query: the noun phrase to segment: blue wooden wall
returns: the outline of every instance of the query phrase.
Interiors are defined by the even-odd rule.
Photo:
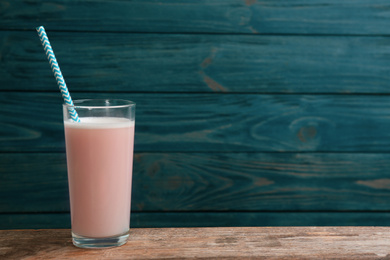
[[[0,5],[0,228],[61,228],[70,226],[65,154],[60,95],[34,27],[44,24],[73,98],[118,98],[134,100],[137,104],[131,227],[327,225],[390,225],[390,2],[385,0],[293,0],[287,1],[263,0],[192,0],[174,1],[74,0],[22,1],[1,0]]]

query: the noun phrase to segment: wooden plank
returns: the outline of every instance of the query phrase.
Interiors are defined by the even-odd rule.
[[[226,1],[212,0],[161,1],[153,0],[122,1],[118,0],[83,1],[71,0],[66,1],[54,0],[31,4],[29,0],[19,1],[9,1],[3,1],[0,7],[0,29],[9,29],[28,30],[42,24],[49,29],[79,31],[109,31],[132,32],[181,32],[192,33],[196,32],[219,33],[247,33],[254,34],[261,33],[332,34],[390,34],[390,29],[388,25],[390,18],[388,0],[374,0],[370,1],[358,0],[339,1],[335,0],[308,0],[282,1],[265,0],[261,1],[251,0],[230,0]]]
[[[31,212],[54,211],[69,211],[69,205],[68,186],[66,170],[66,159],[65,154],[61,153],[53,154],[37,154],[33,153],[29,154],[10,154],[4,153],[0,155],[1,168],[0,166],[0,212]]]
[[[227,227],[238,226],[242,227],[249,226],[259,227],[274,226],[379,226],[389,226],[390,212],[257,212],[253,211],[251,212],[131,212],[131,228],[151,228],[174,227]],[[20,214],[0,214],[0,229],[5,230],[16,229],[71,228],[70,213],[22,213]]]
[[[390,154],[321,154],[237,153],[197,153],[193,154],[173,153],[136,153],[134,163],[132,207],[133,212],[200,212],[209,211],[216,212],[241,211],[390,211],[390,179],[387,173],[390,166]],[[0,172],[0,213],[54,212],[67,212],[69,208],[65,158],[64,154],[49,154],[34,153],[30,154],[0,154],[1,167]]]
[[[92,92],[98,91],[143,92],[186,92],[271,93],[390,93],[390,79],[388,58],[390,54],[390,39],[385,37],[283,36],[233,35],[188,35],[101,33],[48,32],[49,36],[66,81],[71,92],[85,91]],[[0,90],[56,91],[57,86],[35,31],[12,32],[3,30],[0,34],[0,53],[1,57],[0,70]]]
[[[114,93],[74,93],[73,98],[119,98],[132,100],[137,103],[135,150],[139,152],[255,152],[269,151],[288,152],[302,151],[339,152],[390,152],[390,119],[388,115],[390,110],[390,95],[267,95],[233,94],[229,95],[201,94],[142,94]],[[64,142],[60,93],[3,92],[0,96],[0,151],[7,152],[46,151],[44,152],[64,151]]]
[[[21,214],[0,214],[0,229],[6,230],[13,229],[29,229],[52,228],[71,228],[71,224],[70,213],[31,213],[25,214],[27,213]]]
[[[279,227],[275,228],[259,227],[231,227],[227,228],[180,228],[158,229],[132,229],[127,243],[121,247],[96,250],[80,250],[72,245],[69,229],[46,230],[28,230],[0,231],[0,243],[2,247],[0,253],[4,258],[11,259],[21,258],[36,259],[55,259],[59,258],[70,259],[128,259],[159,259],[163,258],[176,259],[255,259],[259,258],[264,259],[381,259],[388,258],[388,238],[390,234],[390,227]]]

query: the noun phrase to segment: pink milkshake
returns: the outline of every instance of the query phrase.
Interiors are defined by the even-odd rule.
[[[130,214],[134,134],[134,120],[116,117],[80,117],[81,122],[75,122],[70,119],[64,120],[69,185],[72,227],[73,235],[90,238],[100,238],[117,236],[128,233],[130,221]]]

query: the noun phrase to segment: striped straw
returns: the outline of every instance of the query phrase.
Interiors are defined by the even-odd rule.
[[[55,77],[63,98],[65,103],[69,105],[73,106],[73,102],[70,95],[58,64],[50,43],[46,34],[45,30],[43,26],[41,26],[36,28],[47,57],[49,61],[50,65]],[[80,120],[76,111],[72,106],[69,110],[72,120],[77,121],[75,122],[80,122]]]

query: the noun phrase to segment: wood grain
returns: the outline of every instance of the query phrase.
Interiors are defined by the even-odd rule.
[[[250,211],[328,211],[332,212],[355,211],[390,211],[390,179],[386,173],[390,167],[390,154],[328,154],[240,153],[197,153],[193,154],[173,153],[136,153],[134,163],[132,209],[135,212],[207,212]],[[51,154],[33,153],[31,154],[0,154],[2,165],[0,169],[0,213],[64,212],[69,211],[65,158],[65,154]]]
[[[94,92],[100,91],[111,92],[150,92],[257,93],[344,93],[390,93],[389,83],[390,79],[389,73],[390,39],[386,37],[284,36],[185,34],[133,34],[117,33],[53,32],[48,30],[48,34],[54,50],[71,93],[83,91]],[[0,31],[0,48],[1,52],[0,75],[0,90],[19,91],[56,91],[57,87],[53,76],[37,35],[35,31]]]
[[[131,229],[129,241],[125,245],[116,248],[96,250],[79,249],[71,245],[70,230],[30,230],[0,231],[0,256],[10,259],[58,259],[58,257],[66,259],[157,259],[165,258],[170,259],[258,259],[386,259],[390,256],[388,246],[388,238],[390,234],[390,228],[386,227],[281,227],[275,228],[235,227],[233,228],[180,228],[158,229]]]
[[[50,30],[81,31],[109,31],[132,32],[166,32],[175,33],[179,32],[192,33],[206,32],[211,33],[239,33],[256,34],[260,33],[303,34],[390,34],[389,24],[390,18],[388,0],[374,0],[370,1],[358,0],[339,1],[335,0],[308,0],[282,1],[265,0],[261,1],[251,0],[231,0],[225,1],[213,0],[160,1],[152,0],[122,1],[118,0],[82,1],[73,0],[63,1],[55,0],[33,3],[27,0],[19,1],[1,1],[0,8],[0,29],[7,29],[30,30],[42,24]]]
[[[118,0],[14,1],[6,0],[0,2],[0,227],[68,227],[69,221],[61,100],[56,84],[34,28],[40,25],[45,26],[73,99],[107,97],[133,100],[137,103],[132,224],[139,227],[173,226],[262,225],[388,225],[390,179],[388,175],[390,148],[390,73],[390,26],[390,4],[384,0],[316,0],[272,1],[240,0],[126,1]]]
[[[117,93],[75,93],[72,98],[119,98],[132,100],[137,103],[135,150],[139,152],[265,152],[294,152],[298,151],[333,152],[390,152],[390,120],[388,116],[390,109],[390,96],[370,95],[280,95],[231,94],[221,95],[197,94],[139,94]],[[37,93],[7,92],[0,95],[0,152],[13,152],[39,151],[44,152],[64,152],[64,142],[60,93]]]
[[[131,219],[130,224],[131,228],[151,228],[174,227],[219,227],[254,226],[258,227],[287,226],[333,226],[337,225],[342,226],[387,226],[390,218],[390,212],[375,212],[369,211],[351,212],[343,211],[339,212],[335,211],[304,211],[300,212],[278,211],[271,212],[263,211],[237,212],[237,211],[212,212],[163,212],[131,212]],[[61,213],[60,212],[54,213],[47,212],[43,213],[17,213],[11,214],[0,213],[0,229],[4,230],[21,229],[64,228],[70,228],[71,224],[69,212]]]

